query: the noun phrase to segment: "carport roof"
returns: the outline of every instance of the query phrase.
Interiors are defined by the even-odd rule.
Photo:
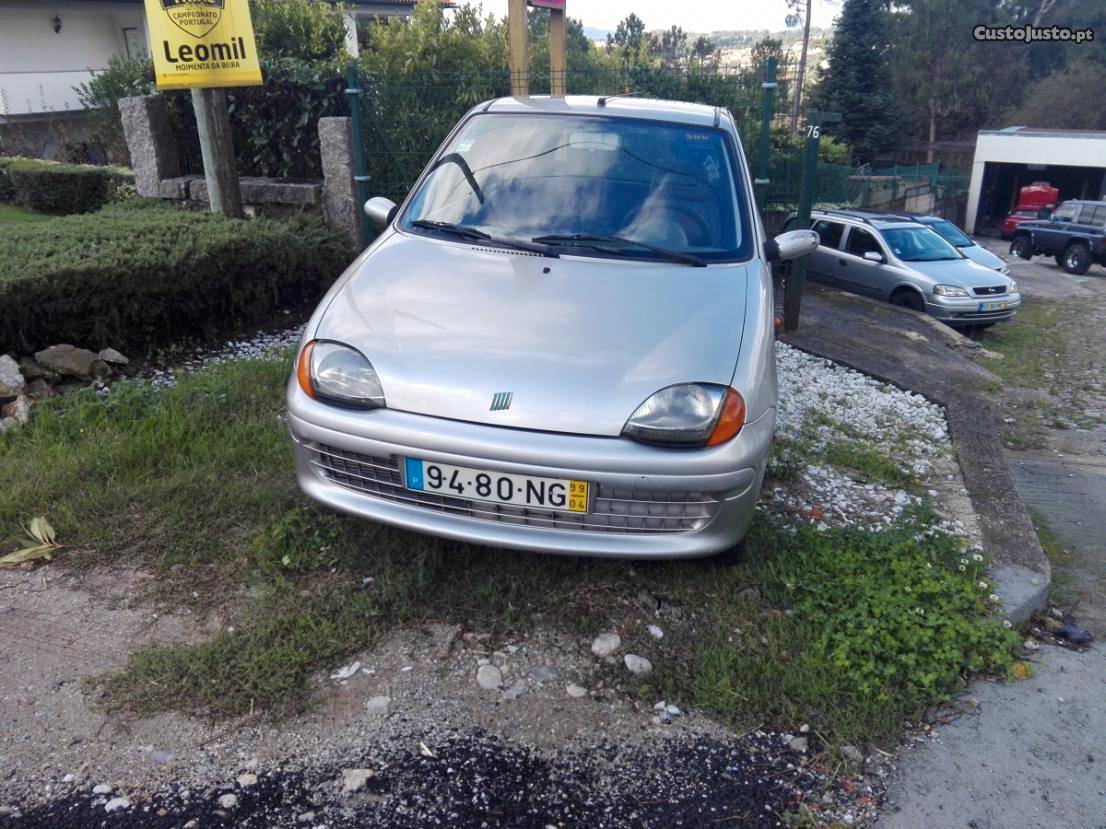
[[[1000,130],[980,130],[979,135],[1001,135],[1033,137],[1106,139],[1106,131],[1060,129],[1054,128],[1043,128],[1023,126],[1011,126]]]

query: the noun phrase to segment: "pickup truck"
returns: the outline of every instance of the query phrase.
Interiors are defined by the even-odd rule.
[[[1027,260],[1036,255],[1051,255],[1066,272],[1082,276],[1094,262],[1106,266],[1106,201],[1067,200],[1059,204],[1048,219],[1021,222],[1015,230],[1009,253]]]

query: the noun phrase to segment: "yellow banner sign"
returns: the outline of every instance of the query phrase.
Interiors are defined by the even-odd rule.
[[[251,19],[247,0],[144,0],[158,89],[231,87],[261,85],[262,80]]]

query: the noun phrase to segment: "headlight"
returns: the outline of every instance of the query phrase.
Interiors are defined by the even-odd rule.
[[[1018,293],[1018,287],[1016,281],[1011,279],[1008,286],[1008,293]]]
[[[300,386],[309,396],[364,408],[385,407],[384,393],[377,374],[368,359],[351,347],[330,341],[312,341],[305,346],[300,355],[297,367],[297,377]]]
[[[938,296],[953,297],[966,297],[970,296],[969,292],[965,289],[957,286],[943,285],[939,284],[934,286],[933,293]]]
[[[623,430],[623,435],[642,442],[693,447],[717,445],[733,438],[744,425],[745,406],[740,394],[731,388],[712,384],[681,384],[668,387],[657,392],[645,401],[628,420]]]

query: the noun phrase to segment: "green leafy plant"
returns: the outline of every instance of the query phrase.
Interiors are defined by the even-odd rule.
[[[289,304],[316,299],[344,268],[351,257],[348,241],[313,218],[234,220],[204,212],[186,210],[133,199],[88,216],[59,218],[37,224],[8,227],[0,236],[0,350],[30,351],[62,340],[98,348],[108,345],[138,349],[186,334],[210,335],[233,326],[268,321]]]
[[[109,166],[75,165],[34,159],[14,158],[6,161],[4,177],[8,182],[14,201],[31,210],[60,215],[87,213],[97,210],[110,201],[118,187],[124,184],[133,184],[133,174],[128,170]]]
[[[26,535],[32,543],[0,558],[0,568],[10,568],[36,560],[51,560],[54,552],[62,547],[56,543],[56,532],[45,517],[37,516],[31,520],[30,524],[23,528]]]

